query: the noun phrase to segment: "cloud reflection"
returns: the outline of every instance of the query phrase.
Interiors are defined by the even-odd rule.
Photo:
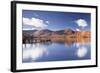
[[[43,46],[40,46],[40,44],[31,45],[29,46],[29,44],[26,45],[26,48],[25,48],[25,45],[23,45],[24,47],[23,49],[25,49],[25,50],[23,50],[23,59],[28,59],[31,58],[32,61],[34,61],[38,59],[41,57],[45,54],[45,55],[48,55],[48,50],[44,47]],[[30,47],[31,46],[31,47]],[[27,49],[26,49],[27,48]]]
[[[85,55],[86,57],[86,55],[88,51],[86,47],[79,47],[77,51],[77,55],[79,58],[83,58]]]

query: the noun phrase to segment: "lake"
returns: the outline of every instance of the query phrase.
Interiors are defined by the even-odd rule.
[[[64,42],[47,42],[45,43],[37,43],[27,44],[23,44],[23,51],[22,62],[25,63],[37,62],[41,62],[56,61],[67,61],[71,60],[69,61],[74,60],[84,60],[91,59],[91,48],[90,43],[73,43],[69,44]]]

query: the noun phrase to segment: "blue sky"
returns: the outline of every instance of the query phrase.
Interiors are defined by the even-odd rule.
[[[22,23],[23,21],[23,30],[27,29],[27,30],[42,29],[49,29],[54,31],[58,30],[62,30],[65,29],[70,28],[74,30],[90,30],[91,18],[91,14],[89,13],[82,13],[68,12],[62,12],[48,11],[44,11],[30,10],[23,10],[22,16],[23,20]]]

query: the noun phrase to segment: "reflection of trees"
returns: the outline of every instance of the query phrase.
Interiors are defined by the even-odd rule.
[[[36,43],[46,43],[51,42],[51,39],[47,37],[42,37],[44,36],[40,37],[42,36],[35,37],[32,35],[24,35],[23,33],[23,42],[24,44],[31,43],[29,44]]]
[[[51,45],[53,43],[50,41],[46,42],[42,42],[39,44],[46,45]]]
[[[74,42],[75,44],[75,41],[71,40],[67,40],[66,39],[65,44],[69,45],[73,45]]]
[[[33,38],[35,38],[31,35],[27,34],[23,34],[23,43],[31,43]]]
[[[73,37],[61,38],[50,38],[52,39],[44,38],[39,37],[41,38],[37,38],[30,36],[26,37],[28,36],[24,36],[23,39],[23,43],[25,44],[29,43],[29,44],[42,43],[40,44],[48,45],[52,43],[53,42],[57,43],[61,43],[62,44],[63,43],[64,45],[64,43],[68,45],[72,45],[74,43],[83,43],[90,42],[90,38],[77,38]]]

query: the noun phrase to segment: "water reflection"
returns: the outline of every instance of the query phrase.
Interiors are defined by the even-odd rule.
[[[78,43],[72,42],[69,46],[69,41],[68,43],[66,42],[49,42],[45,43],[37,43],[27,44],[23,44],[23,61],[24,63],[31,62],[37,62],[52,61],[57,61],[72,60],[79,60],[88,59],[92,58],[89,56],[91,56],[90,49],[90,45],[89,41],[88,43],[80,43],[76,42]]]
[[[77,49],[77,55],[79,58],[83,58],[85,56],[87,56],[85,55],[89,52],[88,51],[86,47],[81,47]]]
[[[38,42],[37,44],[33,45],[35,44],[23,44],[23,49],[24,47],[23,54],[23,62],[32,61],[34,61],[38,59],[44,55],[44,54],[47,55],[48,55],[48,51],[45,47],[41,46]]]

